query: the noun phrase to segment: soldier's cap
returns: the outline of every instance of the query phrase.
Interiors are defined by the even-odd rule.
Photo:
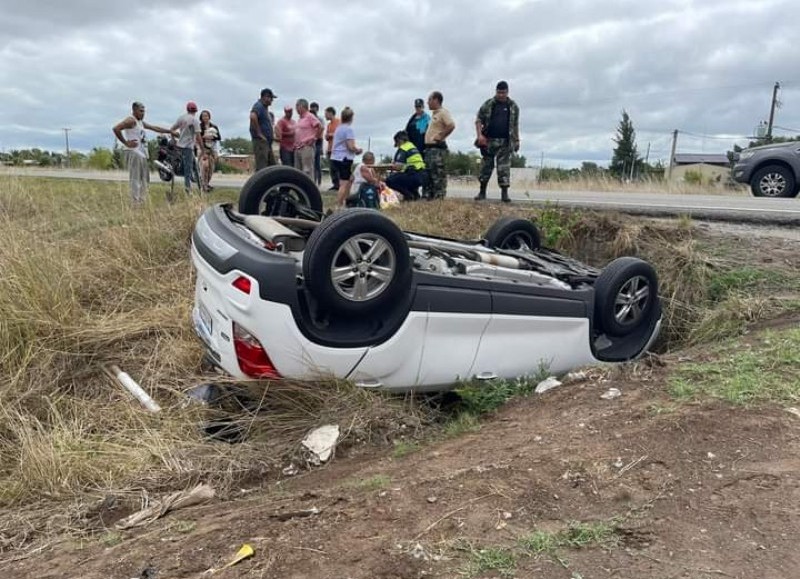
[[[398,131],[394,136],[393,138],[395,141],[400,140],[408,140],[408,135],[406,131]]]
[[[500,91],[501,90],[505,91],[509,90],[509,87],[507,82],[503,80],[502,80],[498,82],[496,86],[496,90]]]
[[[422,107],[424,106],[424,102],[423,99],[419,98],[416,98],[414,102],[415,107]]]
[[[188,103],[187,101],[186,108],[187,112],[197,112],[198,108],[197,104],[193,101],[189,101]]]
[[[269,96],[273,98],[278,98],[276,94],[274,94],[272,90],[269,88],[265,88],[261,91],[260,95],[263,99],[264,96]]]

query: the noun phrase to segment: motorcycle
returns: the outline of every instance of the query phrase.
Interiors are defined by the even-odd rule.
[[[174,137],[159,136],[158,139],[158,146],[156,158],[153,163],[157,170],[161,180],[165,182],[172,182],[176,176],[183,177],[185,174],[181,152]],[[195,155],[191,174],[191,181],[199,185],[200,182],[199,165]]]

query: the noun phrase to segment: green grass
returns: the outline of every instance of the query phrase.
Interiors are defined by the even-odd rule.
[[[396,441],[393,450],[392,455],[396,458],[400,458],[418,451],[420,448],[419,442]]]
[[[367,478],[356,481],[350,485],[360,490],[371,491],[382,490],[389,486],[391,481],[390,476],[378,474]]]
[[[516,568],[516,557],[513,551],[509,549],[501,547],[494,547],[474,548],[471,544],[467,544],[461,548],[467,551],[468,557],[468,561],[466,565],[462,570],[461,575],[468,577],[475,577],[480,575],[489,571],[495,571],[502,577],[512,577]]]
[[[669,392],[673,398],[683,401],[704,397],[718,398],[734,404],[747,404],[763,402],[773,402],[783,404],[792,404],[800,400],[800,328],[776,332],[768,332],[751,346],[744,349],[734,342],[725,343],[718,348],[711,361],[680,365],[668,381]]]
[[[708,299],[713,302],[720,302],[730,295],[737,293],[751,294],[757,290],[764,290],[768,288],[778,288],[787,283],[787,276],[783,273],[778,271],[761,269],[749,266],[716,272],[711,275],[708,285]]]
[[[535,531],[519,539],[518,543],[520,547],[530,554],[535,555],[541,555],[545,554],[554,556],[559,549],[578,549],[596,546],[606,548],[613,548],[619,544],[620,536],[616,520],[585,523],[577,522],[572,523],[565,529],[554,531]]]

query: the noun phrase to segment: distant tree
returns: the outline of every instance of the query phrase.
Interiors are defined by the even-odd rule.
[[[621,179],[627,177],[632,173],[637,175],[637,169],[641,169],[642,160],[638,155],[635,140],[635,131],[631,120],[627,112],[628,111],[622,110],[622,118],[618,126],[616,136],[613,140],[617,145],[614,149],[609,169],[610,173],[614,176]]]
[[[600,169],[597,163],[593,162],[582,162],[581,167],[581,173],[583,177],[592,177],[596,176],[600,173]]]
[[[99,170],[109,170],[114,168],[114,155],[112,151],[106,148],[100,147],[94,147],[88,156],[87,161],[88,167]]]
[[[232,138],[223,139],[220,144],[223,150],[230,154],[244,154],[248,155],[253,154],[252,142],[249,138],[237,137]]]
[[[512,153],[510,161],[511,162],[510,166],[513,168],[522,168],[526,167],[526,159],[523,155],[516,153]]]
[[[394,161],[393,160],[392,156],[388,155],[382,155],[380,159],[379,164],[390,164]]]
[[[451,153],[447,156],[446,165],[446,173],[454,175],[469,175],[476,174],[478,170],[479,155],[475,152],[464,153],[460,151]]]

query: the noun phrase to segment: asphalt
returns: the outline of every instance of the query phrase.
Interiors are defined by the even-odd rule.
[[[754,198],[737,191],[723,192],[719,194],[683,194],[664,191],[643,192],[627,191],[581,191],[543,188],[540,184],[527,187],[513,184],[509,195],[515,203],[554,204],[559,206],[623,212],[628,214],[654,216],[676,216],[685,215],[695,219],[783,225],[800,225],[800,198],[788,199]],[[111,181],[126,181],[128,177],[125,171],[92,171],[61,169],[34,169],[10,167],[0,167],[0,175],[11,175]],[[455,198],[470,199],[476,192],[474,186],[452,181],[448,187],[448,196]],[[249,175],[228,175],[216,174],[213,181],[214,186],[240,188]],[[489,202],[498,202],[499,194],[496,188],[489,187]],[[154,172],[151,176],[151,182],[158,182],[158,175]]]

